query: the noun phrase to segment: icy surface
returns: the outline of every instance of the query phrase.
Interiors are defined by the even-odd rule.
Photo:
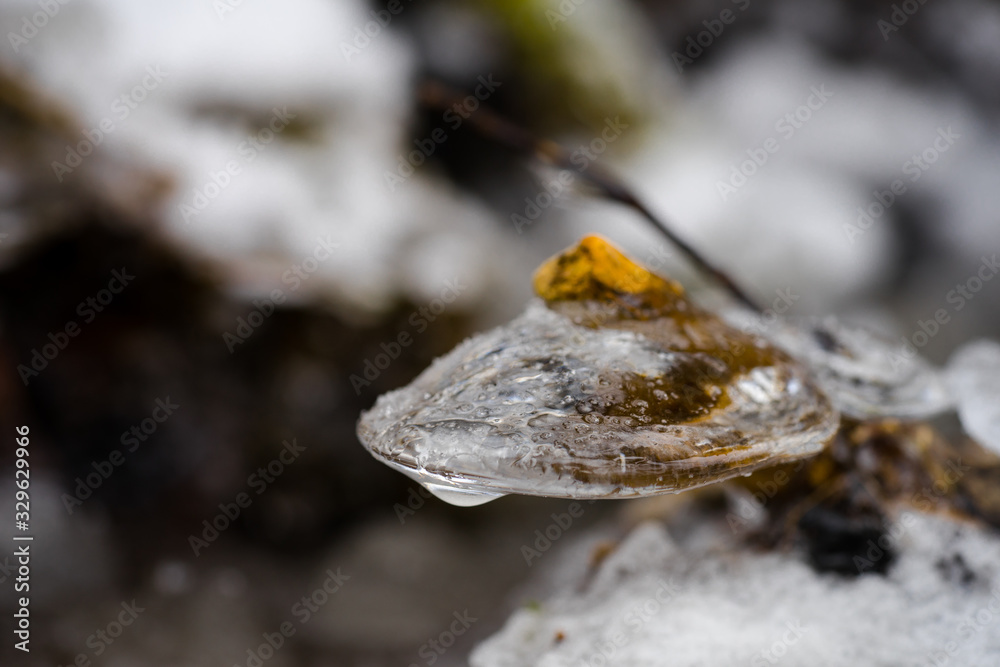
[[[948,363],[948,378],[951,391],[956,400],[959,417],[966,432],[984,446],[1000,455],[1000,342],[981,340],[966,345],[957,351]]]
[[[767,338],[806,365],[815,382],[843,414],[860,419],[891,417],[916,419],[930,417],[952,406],[941,374],[915,352],[864,329],[847,325],[830,316],[821,318],[795,318],[778,321],[766,329]]]
[[[535,300],[522,316],[503,326],[471,338],[431,366],[410,385],[380,397],[374,408],[360,418],[358,437],[374,455],[439,492],[450,487],[460,491],[493,494],[514,493],[563,497],[625,497],[675,491],[746,473],[758,467],[818,452],[835,431],[840,418],[808,381],[803,370],[779,354],[770,365],[758,365],[720,385],[690,383],[727,365],[721,358],[672,349],[632,331],[581,326]],[[472,504],[478,499],[464,495],[461,504]]]
[[[709,547],[677,544],[659,524],[642,524],[603,563],[595,574],[585,576],[536,608],[516,611],[501,631],[479,646],[470,657],[472,667],[666,666],[723,665],[847,666],[952,665],[983,666],[1000,664],[1000,540],[969,525],[915,513],[904,513],[894,523],[898,558],[887,576],[871,575],[847,578],[816,574],[794,554],[739,552],[722,536]]]

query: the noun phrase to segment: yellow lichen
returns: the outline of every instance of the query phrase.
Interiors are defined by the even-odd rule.
[[[544,262],[535,273],[533,283],[536,293],[548,302],[582,300],[608,301],[628,295],[644,297],[650,302],[671,303],[684,294],[683,288],[676,282],[660,277],[632,261],[606,240],[596,235],[589,235],[581,240],[577,245]]]

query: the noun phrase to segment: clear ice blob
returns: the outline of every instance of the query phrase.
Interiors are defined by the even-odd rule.
[[[834,406],[845,416],[860,420],[881,418],[926,419],[953,407],[943,374],[920,356],[914,348],[886,338],[863,328],[842,323],[832,316],[779,318],[764,322],[759,314],[739,309],[724,312],[724,319],[743,330],[757,332],[806,366],[816,385],[827,394]]]
[[[815,454],[835,435],[840,414],[811,380],[805,367],[763,339],[737,330],[687,301],[681,286],[640,268],[601,238],[592,236],[541,266],[535,277],[536,298],[516,320],[471,338],[431,365],[408,386],[383,395],[359,420],[358,437],[375,457],[410,476],[447,501],[467,505],[510,493],[570,498],[622,498],[680,491],[751,472],[758,468]]]
[[[1000,343],[988,340],[979,340],[965,345],[952,355],[947,367],[948,382],[956,401],[958,414],[965,431],[980,444],[1000,455]]]

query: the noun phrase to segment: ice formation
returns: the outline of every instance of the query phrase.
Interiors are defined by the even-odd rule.
[[[890,342],[865,329],[849,326],[829,316],[822,318],[796,318],[789,321],[780,321],[766,332],[768,339],[806,365],[816,383],[843,414],[859,419],[887,417],[910,418],[927,418],[952,406],[943,379],[936,369],[913,352],[908,357],[897,343]]]
[[[965,431],[982,445],[1000,454],[1000,343],[986,340],[980,340],[968,344],[958,350],[949,362],[948,375],[950,389],[956,401],[958,413]]]
[[[505,325],[473,337],[437,361],[408,386],[384,395],[359,421],[358,436],[373,455],[426,485],[432,492],[456,504],[477,504],[506,493],[582,498],[626,497],[680,491],[818,452],[836,431],[840,416],[808,378],[804,368],[760,338],[736,330],[687,301],[680,286],[640,268],[598,237],[588,237],[574,248],[544,264],[536,275],[535,288],[544,301],[535,300],[520,317]]]

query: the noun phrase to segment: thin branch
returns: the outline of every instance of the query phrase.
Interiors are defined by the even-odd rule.
[[[609,172],[592,163],[584,171],[571,161],[569,152],[551,140],[537,138],[527,131],[480,105],[478,110],[469,116],[468,122],[482,134],[498,142],[560,169],[572,171],[598,189],[605,197],[631,207],[683,252],[694,265],[711,276],[743,304],[758,313],[762,312],[761,308],[725,273],[713,265],[690,245],[675,234],[665,222],[654,214],[624,183]],[[446,109],[463,100],[464,96],[436,81],[428,81],[420,86],[419,97],[422,104],[430,108]]]

